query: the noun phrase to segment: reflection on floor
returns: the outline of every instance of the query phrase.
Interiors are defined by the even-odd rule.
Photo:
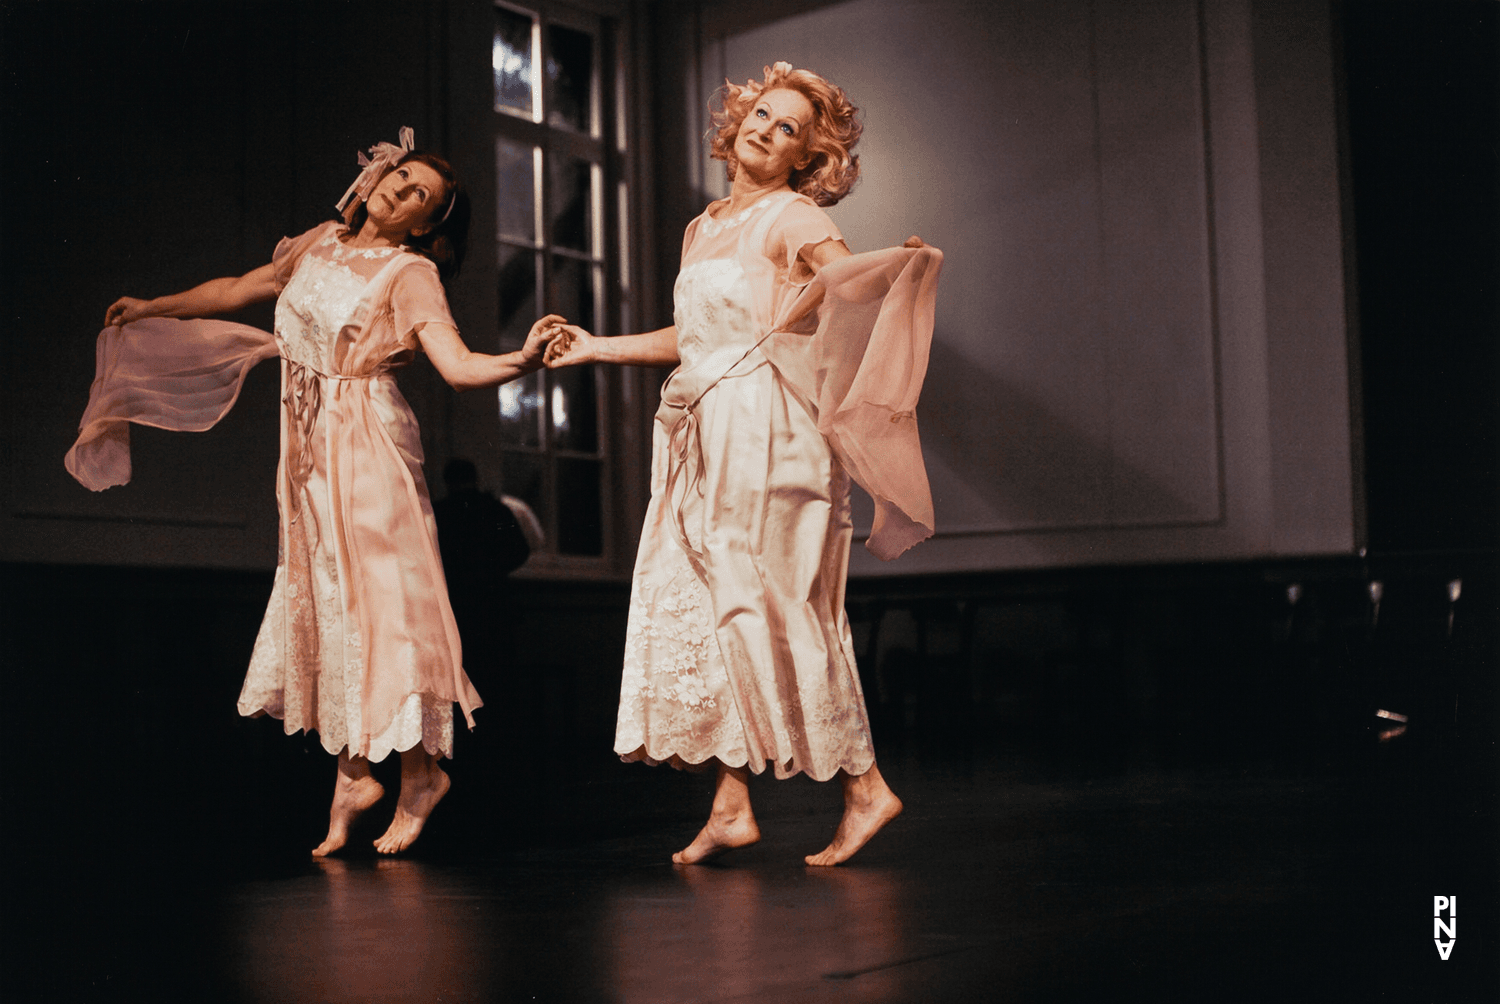
[[[964,707],[931,707],[931,688],[947,693],[938,624],[890,665],[881,765],[908,811],[845,868],[806,869],[800,856],[826,843],[840,808],[834,786],[759,778],[751,785],[765,839],[710,866],[674,868],[667,856],[691,838],[708,806],[709,777],[627,764],[524,722],[557,703],[556,683],[516,680],[508,710],[490,680],[491,726],[461,739],[452,792],[411,856],[382,860],[364,848],[389,819],[389,803],[362,824],[352,853],[320,864],[309,858],[333,779],[327,754],[263,721],[239,722],[215,703],[235,686],[235,639],[254,628],[257,586],[219,591],[208,614],[200,584],[153,582],[138,610],[93,632],[41,631],[51,607],[77,608],[77,589],[7,588],[7,711],[21,740],[5,773],[5,1000],[813,1002],[1136,1000],[1500,1000],[1494,727],[1456,728],[1494,711],[1493,647],[1421,663],[1467,702],[1463,718],[1412,716],[1408,733],[1381,740],[1392,719],[1288,715],[1295,702],[1241,703],[1246,683],[1183,682],[1181,637],[1166,656],[1148,646],[1095,644],[1108,630],[1084,626],[1064,657],[1038,656],[1034,665],[1087,676],[1112,657],[1130,681],[1123,704],[1068,698],[1066,686],[973,680]],[[1259,659],[1292,655],[1302,663],[1261,668],[1260,682],[1326,676],[1332,615],[1300,642],[1276,610],[1256,614]],[[1433,945],[1433,895],[1457,896],[1464,909],[1457,945],[1445,963]],[[176,659],[228,679],[197,688],[172,667]],[[1406,709],[1427,707],[1432,696],[1408,679]],[[1010,660],[1026,663],[1020,631],[1009,632]],[[940,622],[945,603],[929,599],[921,620]],[[561,690],[590,705],[586,681]],[[928,680],[900,682],[926,659]]]
[[[710,867],[678,868],[665,862],[666,852],[692,835],[682,826],[621,839],[471,858],[336,861],[232,885],[222,898],[220,977],[249,1000],[320,1001],[954,1001],[1121,998],[1147,992],[1214,999],[1350,1000],[1354,990],[1459,989],[1457,955],[1445,970],[1430,942],[1427,886],[1412,879],[1442,872],[1436,859],[1414,868],[1400,853],[1422,846],[1401,823],[1380,836],[1380,799],[1367,803],[1328,777],[1251,776],[1232,770],[1155,772],[1057,782],[997,769],[966,776],[906,769],[895,771],[913,809],[852,867],[816,871],[798,866],[798,855],[819,844],[834,820],[824,792],[798,784],[768,800],[765,843]],[[1466,975],[1472,978],[1488,952],[1477,927]]]
[[[16,885],[36,899],[25,915],[27,956],[12,961],[11,979],[24,978],[13,1000],[474,1001],[937,1001],[1123,999],[1146,993],[1220,1000],[1348,1000],[1360,992],[1460,1001],[1493,999],[1494,923],[1493,817],[1477,819],[1459,793],[1401,765],[1372,763],[1351,772],[1217,767],[1057,773],[1000,762],[981,767],[907,762],[886,770],[910,808],[849,867],[801,868],[798,857],[825,840],[837,816],[832,791],[807,782],[757,783],[766,840],[709,867],[672,867],[666,855],[694,832],[691,815],[624,835],[521,848],[487,845],[485,834],[505,825],[503,813],[446,812],[434,819],[431,844],[408,858],[380,859],[365,851],[322,863],[242,848],[230,863],[161,833],[167,845],[117,854],[103,820],[95,847],[67,861],[47,860]],[[617,798],[665,796],[668,802],[705,801],[705,780],[623,765]],[[1428,911],[1436,893],[1458,895],[1465,908],[1462,939],[1448,963],[1437,959]],[[278,841],[311,841],[285,826]]]

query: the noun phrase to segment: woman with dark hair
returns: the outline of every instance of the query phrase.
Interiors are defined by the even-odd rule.
[[[453,752],[453,703],[459,703],[471,728],[479,699],[465,672],[440,560],[417,425],[391,374],[423,350],[446,381],[458,390],[494,386],[539,368],[556,316],[539,319],[520,352],[489,356],[467,350],[449,312],[441,278],[457,270],[463,256],[469,214],[467,198],[451,167],[440,157],[412,149],[411,129],[401,129],[401,145],[379,144],[338,207],[344,217],[280,242],[270,263],[239,277],[215,279],[178,294],[147,300],[122,297],[108,308],[98,347],[98,372],[67,468],[83,485],[97,491],[130,480],[128,422],[193,432],[209,428],[231,408],[249,367],[276,354],[282,358],[281,458],[278,465],[279,553],[273,590],[238,705],[241,714],[281,717],[286,733],[316,730],[325,749],[339,757],[328,835],[312,853],[323,856],[344,846],[351,822],[384,795],[368,764],[401,752],[401,789],[393,823],[374,845],[384,854],[409,847],[451,782],[436,760]],[[201,319],[275,298],[275,335],[236,323]]]
[[[732,191],[688,225],[675,292],[674,325],[654,332],[603,339],[568,324],[546,349],[548,366],[601,362],[678,366],[664,385],[655,428],[652,491],[633,581],[615,749],[624,759],[684,767],[715,762],[718,777],[709,823],[673,861],[692,864],[759,839],[748,791],[748,775],[772,767],[779,778],[803,772],[817,780],[842,778],[845,812],[831,843],[806,863],[829,866],[846,860],[902,810],[877,767],[843,599],[852,528],[848,493],[851,477],[873,496],[877,513],[866,547],[885,560],[932,534],[932,508],[913,412],[926,368],[941,253],[913,237],[906,246],[853,256],[822,207],[835,205],[854,185],[860,165],[851,151],[862,129],[845,92],[816,74],[779,62],[743,87],[727,84],[711,138],[712,156],[726,161]]]

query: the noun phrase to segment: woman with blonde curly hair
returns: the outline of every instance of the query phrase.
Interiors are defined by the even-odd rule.
[[[567,324],[546,350],[549,367],[598,362],[678,366],[664,385],[655,427],[652,490],[633,582],[615,750],[625,759],[687,767],[716,762],[717,784],[709,822],[673,862],[690,865],[759,839],[747,778],[771,765],[779,778],[805,772],[816,780],[842,779],[845,808],[832,843],[806,863],[831,866],[848,859],[903,808],[877,769],[843,598],[852,529],[848,483],[857,481],[876,501],[875,523],[865,546],[888,560],[932,533],[932,508],[913,413],[926,366],[941,253],[914,238],[903,247],[853,256],[823,208],[848,194],[860,172],[853,148],[862,128],[844,91],[814,73],[779,62],[758,82],[726,86],[711,137],[712,155],[725,161],[732,194],[712,204],[686,228],[672,326],[649,333],[602,339]]]

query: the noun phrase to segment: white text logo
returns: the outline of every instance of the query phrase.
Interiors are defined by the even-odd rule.
[[[1434,921],[1433,930],[1435,944],[1442,960],[1448,960],[1456,942],[1456,896],[1434,896]],[[1443,919],[1446,912],[1447,920]]]

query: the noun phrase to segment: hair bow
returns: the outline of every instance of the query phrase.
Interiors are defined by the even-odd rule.
[[[403,126],[398,132],[399,145],[381,141],[368,149],[372,157],[368,157],[363,153],[358,153],[358,162],[363,169],[336,205],[337,210],[342,214],[354,197],[366,200],[385,173],[397,164],[402,157],[414,148],[414,134],[411,127]]]

